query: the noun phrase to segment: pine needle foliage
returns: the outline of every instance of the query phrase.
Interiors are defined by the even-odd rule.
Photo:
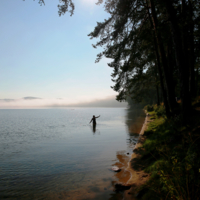
[[[58,9],[58,12],[59,16],[63,15],[67,12],[69,12],[71,17],[74,13],[75,8],[75,4],[74,4],[73,0],[59,0],[59,4],[57,5]],[[41,6],[44,5],[45,5],[45,0],[38,0],[38,2]]]
[[[199,53],[200,49],[198,46],[200,40],[199,33],[200,3],[195,0],[186,1],[168,0],[145,0],[99,0],[97,4],[104,4],[105,11],[111,15],[102,22],[98,22],[93,32],[89,34],[90,39],[99,38],[99,41],[92,46],[95,48],[100,47],[104,47],[103,51],[97,55],[96,63],[100,61],[102,57],[110,58],[112,61],[108,63],[109,67],[113,68],[112,79],[114,83],[113,90],[118,91],[117,100],[124,101],[129,97],[138,102],[143,101],[146,97],[145,93],[154,98],[157,96],[157,102],[160,103],[159,91],[161,90],[165,106],[166,114],[168,118],[177,114],[177,110],[181,111],[184,117],[191,112],[191,98],[196,95],[198,90],[195,86],[195,83],[198,88],[199,60]],[[181,97],[182,107],[177,109],[178,105],[175,100],[176,96]],[[153,87],[155,91],[148,94],[148,90],[152,90]]]

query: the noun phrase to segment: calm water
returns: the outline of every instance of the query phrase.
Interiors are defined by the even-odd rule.
[[[0,110],[0,199],[40,200],[41,199],[49,200],[64,199],[121,199],[121,194],[113,192],[113,187],[114,183],[128,177],[128,173],[125,170],[126,164],[129,159],[127,152],[131,152],[144,120],[144,113],[140,110],[131,111],[123,108],[70,108],[68,109],[44,109]],[[96,131],[89,123],[93,114],[102,116],[97,119]],[[111,172],[111,167],[115,165],[123,168],[122,172],[117,173]]]

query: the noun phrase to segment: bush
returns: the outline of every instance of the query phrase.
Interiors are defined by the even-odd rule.
[[[144,151],[141,152],[143,162],[147,163],[144,170],[151,174],[149,181],[142,187],[145,188],[145,186],[148,190],[142,199],[146,200],[153,196],[155,200],[159,199],[188,200],[196,200],[200,199],[200,192],[199,188],[200,184],[200,153],[199,149],[200,143],[200,139],[199,135],[200,129],[200,120],[199,113],[195,113],[190,116],[190,120],[185,124],[180,123],[179,117],[175,117],[170,119],[160,117],[155,120],[148,125],[148,130],[145,132],[146,140],[143,145]],[[163,113],[163,107],[158,106],[154,106],[155,112],[159,113]]]
[[[164,116],[166,113],[165,114],[165,110],[164,106],[161,105],[159,106],[154,107],[155,112],[158,117]]]
[[[143,108],[149,112],[154,111],[154,107],[150,105],[147,105]]]
[[[146,112],[150,112],[154,111],[156,116],[158,117],[165,116],[166,112],[165,114],[165,107],[162,105],[156,106],[158,105],[147,105],[143,108],[146,110],[148,111]]]

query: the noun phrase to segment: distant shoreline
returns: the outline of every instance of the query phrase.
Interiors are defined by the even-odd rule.
[[[0,110],[13,110],[22,109],[26,110],[28,109],[32,110],[37,109],[74,109],[78,108],[76,109],[81,108],[127,108],[126,106],[116,107],[118,106],[114,107],[113,105],[113,107],[109,106],[103,106],[105,107],[101,106],[93,106],[89,107],[83,106],[68,106],[70,107],[66,106],[67,107],[61,106],[56,106],[52,107],[17,107],[9,108],[11,107],[7,108],[0,108]]]
[[[23,109],[32,108],[41,108],[45,108],[74,107],[103,107],[101,108],[108,107],[127,107],[129,103],[125,102],[121,102],[117,101],[115,96],[110,96],[112,97],[106,97],[102,99],[97,99],[85,100],[83,99],[78,101],[74,101],[66,99],[60,99],[62,98],[56,99],[49,99],[34,97],[24,97],[20,99],[0,99],[0,109],[8,109],[25,108]]]

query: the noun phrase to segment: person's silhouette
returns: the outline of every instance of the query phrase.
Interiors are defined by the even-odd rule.
[[[94,117],[96,116],[94,114],[90,122],[90,124],[93,120],[93,133],[97,132],[96,131],[96,118],[98,118],[101,116],[99,115],[98,117]]]
[[[96,118],[98,118],[101,116],[99,115],[98,117],[94,117],[96,116],[94,114],[90,122],[90,124],[93,120],[93,127],[95,125],[96,127]]]

